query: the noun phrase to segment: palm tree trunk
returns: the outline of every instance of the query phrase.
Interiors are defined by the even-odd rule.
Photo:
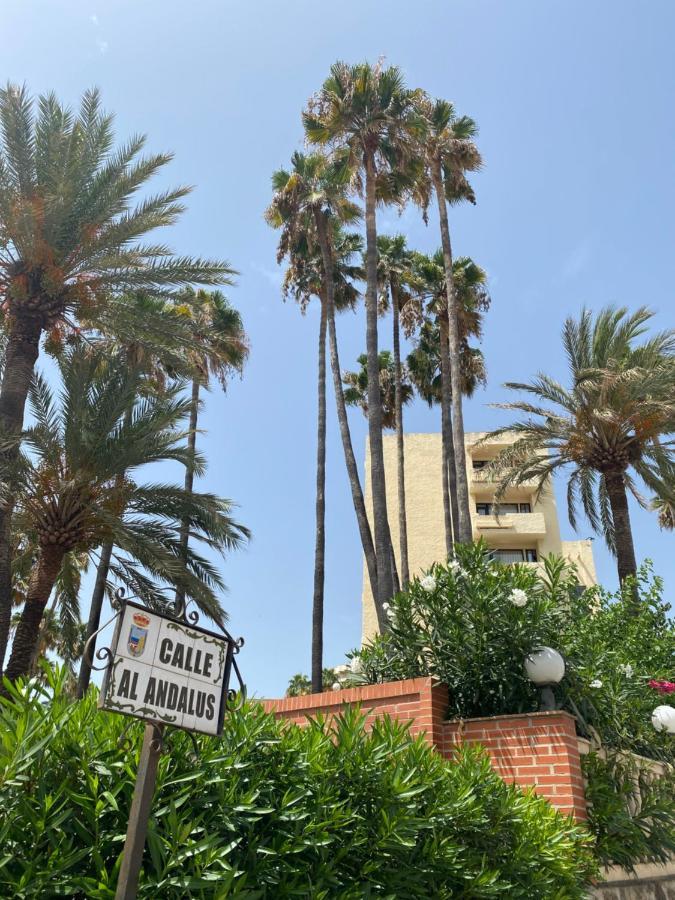
[[[618,576],[621,583],[628,577],[637,575],[637,568],[624,475],[620,472],[605,473],[604,478],[611,509],[615,540]]]
[[[33,318],[15,322],[9,335],[0,390],[0,672],[5,658],[10,627],[12,602],[11,555],[11,521],[15,502],[12,487],[14,474],[12,470],[18,458],[20,433],[22,429],[26,402],[39,350],[41,327]]]
[[[100,621],[113,547],[113,541],[106,541],[101,548],[100,556],[95,583],[92,595],[85,639],[85,644],[98,629],[100,625]],[[92,642],[87,654],[82,657],[78,678],[77,699],[82,699],[86,693],[90,683],[95,647],[95,642]]]
[[[59,572],[65,551],[61,545],[51,545],[41,548],[37,566],[31,579],[21,617],[14,637],[10,659],[4,674],[11,682],[29,673],[39,639],[40,627],[45,608]]]
[[[99,628],[112,554],[114,547],[113,541],[109,540],[102,545],[94,587],[92,595],[85,639],[85,644]],[[93,640],[87,655],[82,656],[78,678],[77,699],[82,699],[87,692],[90,682],[96,644]],[[125,411],[124,420],[125,428],[132,423],[134,403]],[[121,485],[123,476],[117,476],[117,483]]]
[[[184,488],[187,494],[192,494],[194,483],[194,459],[196,447],[196,435],[199,406],[200,382],[198,378],[194,377],[192,382],[188,437],[187,438],[187,448],[190,461],[185,470]],[[180,528],[179,539],[179,551],[183,562],[187,567],[189,538],[189,522],[183,521]],[[181,588],[176,588],[175,597],[175,606],[177,610],[181,610],[185,602],[185,591]]]
[[[389,538],[389,553],[391,572],[393,594],[396,594],[400,592],[401,588],[394,549],[390,533]]]
[[[469,543],[472,539],[472,524],[469,503],[468,480],[466,466],[461,383],[459,323],[456,297],[454,289],[452,265],[452,252],[440,158],[436,157],[433,162],[432,175],[438,206],[444,263],[446,278],[446,288],[448,311],[448,326],[450,365],[453,442],[455,449],[454,459],[457,485],[458,509],[457,535],[460,542]]]
[[[388,526],[382,428],[382,407],[380,391],[378,345],[376,210],[375,162],[372,151],[367,151],[365,155],[366,189],[365,217],[366,221],[366,343],[368,386],[368,425],[370,452],[370,468],[374,532],[378,579],[379,600],[382,605],[394,594],[389,556]]]
[[[326,305],[330,358],[339,427],[353,502],[372,593],[381,630],[386,627],[388,621],[379,599],[376,556],[353,448],[349,426],[340,366],[336,330],[334,296],[333,266],[325,219],[318,209],[315,215],[324,271],[324,285],[325,297],[321,299]]]
[[[318,394],[317,439],[316,500],[315,506],[316,524],[314,578],[312,617],[311,677],[313,693],[320,693],[322,689],[324,595],[325,571],[325,488],[326,466],[326,356],[327,304],[321,301],[318,356]]]
[[[392,297],[393,319],[393,347],[395,379],[395,422],[397,449],[397,480],[398,502],[399,540],[402,585],[404,589],[409,585],[409,574],[406,504],[405,490],[403,412],[401,376],[400,341],[400,327],[399,323],[400,307],[400,300],[398,284],[395,278],[390,278],[390,285]]]
[[[457,491],[455,456],[452,422],[452,393],[447,318],[442,312],[439,319],[440,344],[439,348],[441,381],[441,425],[442,447],[442,480],[446,549],[448,557],[452,556],[454,543],[459,541],[459,511]]]

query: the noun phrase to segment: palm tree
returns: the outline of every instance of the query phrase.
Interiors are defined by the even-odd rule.
[[[295,697],[308,695],[311,693],[316,693],[309,678],[302,673],[296,673],[290,680],[286,692],[286,697]],[[337,678],[335,670],[331,668],[324,668],[321,673],[322,679],[318,692],[327,691],[331,690]]]
[[[281,231],[276,260],[289,259],[289,268],[285,280],[286,292],[293,294],[304,309],[312,296],[318,296],[325,314],[339,426],[354,508],[373,595],[377,598],[377,565],[372,537],[353,449],[342,388],[335,320],[336,306],[353,307],[358,296],[351,279],[362,274],[351,263],[352,254],[361,247],[359,237],[341,232],[340,226],[359,220],[361,212],[347,197],[347,180],[349,173],[342,154],[329,160],[321,154],[304,155],[296,152],[292,158],[292,171],[279,170],[273,174],[274,197],[265,215],[268,223]],[[325,388],[325,358],[319,349],[316,533],[312,641],[312,683],[319,690],[322,665],[325,528]],[[383,624],[388,620],[380,604],[378,614]],[[325,338],[320,320],[319,348]]]
[[[111,361],[75,346],[58,361],[62,380],[61,402],[56,405],[52,391],[41,376],[35,376],[31,390],[31,405],[36,424],[26,432],[26,442],[32,453],[24,462],[25,476],[16,514],[17,525],[37,543],[39,549],[5,674],[11,681],[27,673],[34,658],[44,611],[66,556],[91,550],[109,538],[117,549],[110,567],[115,576],[150,607],[166,608],[163,586],[180,588],[212,619],[221,624],[226,618],[215,593],[224,586],[217,570],[204,556],[190,549],[186,569],[177,535],[182,521],[188,518],[192,532],[208,547],[220,550],[237,548],[249,533],[230,517],[231,504],[208,494],[193,494],[168,484],[140,483],[134,475],[147,464],[171,460],[187,464],[190,455],[180,443],[185,434],[176,427],[189,411],[189,403],[177,397],[177,390],[137,402],[130,422],[126,414],[136,390],[136,379],[123,356]]]
[[[224,392],[233,373],[241,373],[249,353],[248,342],[241,316],[220,291],[206,291],[202,289],[196,292],[189,287],[181,296],[176,312],[188,318],[197,348],[187,353],[188,362],[192,371],[189,424],[187,447],[190,460],[194,459],[196,451],[196,438],[201,386],[208,387],[211,377],[216,378]],[[187,563],[189,536],[189,519],[181,523],[180,539],[181,553]],[[189,494],[193,493],[194,479],[194,465],[189,462],[186,466],[184,489]],[[182,607],[185,600],[184,590],[176,588],[176,607]]]
[[[86,626],[81,622],[79,598],[82,574],[88,569],[88,553],[69,553],[64,559],[54,586],[52,605],[47,608],[40,629],[39,641],[31,666],[31,671],[35,670],[38,661],[50,650],[55,650],[72,674],[73,666],[82,654],[86,636]],[[14,605],[20,607],[25,603],[31,575],[39,557],[39,547],[35,534],[22,533],[17,540],[13,568]],[[16,629],[21,617],[20,612],[12,615],[12,632]]]
[[[124,354],[131,373],[135,374],[138,395],[144,395],[165,389],[167,378],[188,376],[192,371],[187,355],[199,348],[190,321],[183,310],[179,311],[163,298],[137,291],[120,298],[121,308],[130,310],[129,318],[143,318],[148,324],[143,333],[132,338],[108,339],[99,342],[99,351],[104,347],[107,352]],[[100,548],[96,577],[92,594],[86,631],[86,642],[91,639],[88,655],[82,658],[78,676],[77,695],[80,699],[85,695],[89,685],[96,641],[93,636],[99,627],[113,550],[112,539],[106,539]],[[132,396],[125,416],[130,423],[137,397]],[[61,341],[54,349],[58,353],[64,349]]]
[[[378,386],[377,263],[376,203],[379,196],[388,200],[400,195],[399,184],[415,163],[414,142],[421,134],[422,121],[416,112],[412,93],[405,88],[401,72],[396,67],[384,68],[363,63],[352,66],[339,62],[331,66],[331,72],[317,95],[311,99],[303,115],[306,136],[311,143],[334,147],[345,153],[356,183],[362,184],[365,199],[366,241],[366,346],[370,392],[368,417],[375,544],[377,567],[377,600],[380,607],[392,596],[393,589],[382,436],[382,412]]]
[[[397,481],[399,536],[399,548],[401,563],[401,575],[403,587],[407,587],[409,580],[409,572],[405,483],[405,452],[404,448],[402,370],[400,351],[400,319],[401,313],[410,296],[407,285],[411,278],[412,254],[406,245],[406,238],[402,235],[391,236],[379,235],[377,239],[378,259],[378,281],[380,289],[380,305],[388,306],[391,297],[393,336],[393,352],[395,403],[395,423],[397,450]]]
[[[383,413],[382,420],[384,429],[395,430],[397,417],[396,367],[390,351],[381,351],[378,355],[380,394]],[[359,407],[367,419],[369,403],[367,355],[361,353],[357,359],[360,369],[355,372],[348,371],[343,373],[343,382],[345,386],[345,402],[349,405]],[[411,402],[413,395],[413,389],[404,366],[401,373],[400,384],[401,402],[405,405]]]
[[[443,100],[432,101],[426,94],[418,92],[418,109],[426,124],[420,147],[426,170],[423,182],[430,181],[437,200],[446,286],[446,298],[448,313],[447,323],[450,364],[449,379],[444,379],[445,403],[451,404],[452,412],[451,424],[454,446],[459,451],[454,454],[458,516],[456,527],[456,537],[462,544],[472,540],[472,532],[464,442],[464,433],[460,365],[460,351],[459,304],[454,286],[452,250],[446,205],[465,199],[475,202],[473,191],[465,176],[466,171],[476,171],[481,166],[481,158],[472,140],[477,131],[475,123],[467,117],[457,117],[453,105]],[[428,194],[427,186],[422,186],[418,193],[425,199],[421,202],[426,206]]]
[[[501,475],[500,494],[510,485],[535,480],[540,491],[557,470],[568,470],[567,497],[570,523],[575,529],[578,500],[594,530],[604,535],[608,547],[616,556],[620,582],[636,574],[637,567],[627,499],[628,491],[644,505],[635,480],[635,475],[658,495],[660,485],[659,474],[672,472],[675,461],[672,441],[663,439],[675,432],[675,331],[667,331],[641,340],[654,313],[643,307],[631,314],[624,308],[606,307],[595,315],[584,309],[578,321],[568,318],[562,331],[563,344],[569,367],[570,384],[569,388],[542,373],[529,383],[509,383],[506,387],[525,392],[534,398],[498,405],[502,408],[526,413],[527,418],[490,433],[486,441],[511,431],[517,440],[499,456],[493,467]]]
[[[441,408],[442,478],[446,551],[451,555],[454,542],[460,540],[459,522],[460,514],[456,475],[458,455],[454,441],[451,368],[446,278],[443,250],[438,250],[431,256],[414,253],[412,283],[415,293],[414,302],[407,305],[405,325],[410,333],[417,324],[419,330],[415,349],[407,359],[412,380],[428,404],[439,403]],[[482,317],[490,302],[486,288],[487,274],[468,257],[459,257],[453,263],[453,295],[457,297],[460,343],[459,366],[460,387],[464,396],[471,396],[478,384],[485,382],[484,361],[479,349],[469,346],[469,337],[482,337]]]
[[[84,648],[86,627],[85,623],[79,623],[75,630],[71,629],[66,630],[55,609],[48,607],[44,610],[33,657],[29,670],[29,674],[35,674],[41,661],[46,659],[49,652],[55,652],[61,659],[72,675],[73,664],[81,657]],[[12,631],[16,629],[21,620],[21,613],[15,613],[12,617]]]
[[[663,530],[667,530],[671,531],[675,529],[675,499],[671,493],[667,496],[653,498],[651,504],[651,508],[657,512],[659,527]]]
[[[53,93],[39,98],[36,111],[26,88],[9,84],[0,93],[0,301],[7,344],[0,396],[0,658],[4,658],[11,611],[11,576],[10,537],[17,464],[25,406],[42,336],[69,324],[110,334],[140,335],[147,323],[136,318],[129,319],[118,300],[121,293],[142,289],[157,296],[188,283],[220,284],[228,282],[233,272],[226,263],[174,256],[166,244],[141,242],[151,230],[173,224],[183,211],[182,199],[190,192],[185,186],[147,197],[133,207],[133,196],[172,159],[169,153],[140,157],[146,138],[137,136],[115,150],[112,117],[102,111],[97,90],[85,92],[77,115],[61,104]]]

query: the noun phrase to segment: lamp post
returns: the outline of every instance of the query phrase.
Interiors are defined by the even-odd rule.
[[[671,734],[675,734],[675,708],[668,705],[659,705],[653,710],[651,720],[654,728],[658,731],[665,731]]]
[[[552,711],[556,709],[555,698],[553,688],[563,679],[565,672],[565,663],[561,654],[553,648],[547,647],[539,647],[530,652],[525,658],[524,663],[526,673],[531,682],[540,689],[540,711]]]

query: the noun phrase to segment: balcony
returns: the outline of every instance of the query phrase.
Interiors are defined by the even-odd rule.
[[[546,533],[544,514],[537,512],[517,513],[503,514],[499,516],[493,515],[479,515],[474,517],[473,522],[475,537],[485,537],[489,542],[506,540],[515,537],[543,538]]]
[[[469,488],[471,492],[485,493],[486,489],[490,488],[495,489],[502,479],[485,468],[481,469],[470,469],[468,470],[469,480]],[[530,492],[538,486],[538,479],[527,479],[518,485],[514,485],[509,489],[510,493],[521,491],[526,491]]]

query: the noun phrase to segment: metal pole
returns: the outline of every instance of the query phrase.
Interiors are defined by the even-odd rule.
[[[156,783],[157,768],[162,748],[163,726],[148,723],[145,727],[136,780],[116,893],[115,900],[136,900],[138,882],[146,838],[148,822]]]

